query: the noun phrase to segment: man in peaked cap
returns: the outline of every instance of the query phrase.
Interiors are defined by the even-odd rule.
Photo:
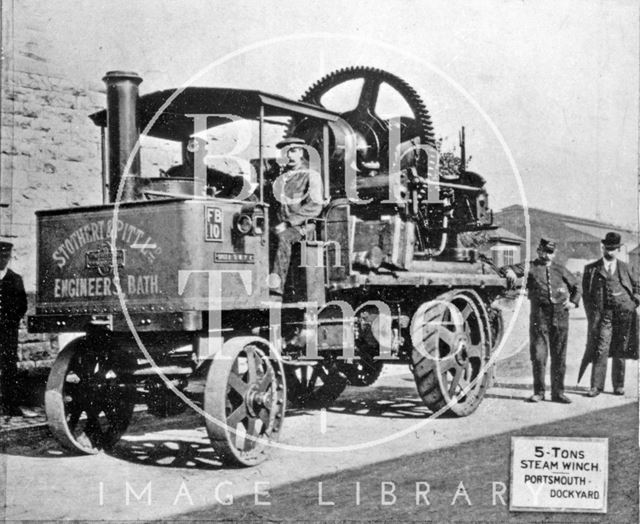
[[[316,171],[309,168],[308,154],[305,148],[306,144],[302,138],[290,137],[277,143],[276,147],[285,151],[287,163],[272,184],[272,196],[275,201],[275,220],[276,224],[273,228],[274,235],[272,244],[274,248],[272,270],[270,277],[271,295],[282,296],[290,264],[292,245],[302,239],[307,232],[308,220],[319,216],[323,207],[323,189],[321,175]]]
[[[577,279],[563,266],[554,262],[556,251],[556,242],[547,238],[541,238],[537,250],[537,258],[530,263],[526,286],[530,303],[530,357],[532,362],[534,394],[528,400],[536,403],[545,399],[545,372],[548,353],[551,358],[551,401],[568,404],[572,402],[564,393],[564,379],[566,367],[566,357],[569,317],[569,309],[578,308],[580,294]],[[524,276],[524,262],[503,269],[509,282],[513,285],[518,277]]]
[[[620,255],[621,235],[609,231],[601,242],[603,257],[585,266],[582,283],[585,309],[587,314],[588,326],[587,346],[583,360],[584,368],[592,361],[591,388],[586,396],[595,397],[603,391],[607,368],[607,359],[612,356],[612,382],[614,395],[624,395],[625,358],[637,358],[637,334],[633,328],[637,323],[635,308],[640,304],[640,293],[639,282],[629,266],[616,258]]]
[[[4,416],[22,415],[17,396],[18,388],[17,371],[18,353],[17,355],[19,322],[27,310],[27,300],[22,278],[8,267],[12,251],[12,243],[1,241],[0,246],[0,376]]]
[[[276,148],[282,149],[288,146],[290,147],[299,146],[305,146],[306,144],[305,140],[300,138],[294,137],[285,138],[276,144]],[[304,147],[300,148],[304,150]]]

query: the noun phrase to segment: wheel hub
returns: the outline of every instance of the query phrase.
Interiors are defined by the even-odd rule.
[[[457,337],[454,344],[455,360],[458,365],[463,366],[468,362],[469,357],[468,350],[470,343],[468,337],[464,334]]]
[[[252,385],[245,395],[245,404],[249,413],[252,417],[257,417],[261,408],[265,407],[268,409],[272,401],[272,396],[270,392],[260,392],[258,386]]]

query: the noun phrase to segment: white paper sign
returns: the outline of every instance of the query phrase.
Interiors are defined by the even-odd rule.
[[[515,511],[554,511],[606,513],[607,506],[608,454],[608,439],[604,438],[519,437],[512,437],[510,500],[510,510]]]

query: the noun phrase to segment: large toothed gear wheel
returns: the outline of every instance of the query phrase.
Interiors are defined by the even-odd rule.
[[[377,161],[383,164],[387,163],[390,119],[380,116],[380,109],[394,117],[388,106],[381,106],[386,102],[390,102],[400,112],[393,102],[398,102],[398,95],[407,105],[412,116],[397,114],[400,118],[400,142],[412,141],[416,144],[427,144],[435,146],[435,138],[430,115],[419,95],[411,86],[397,76],[379,69],[359,66],[338,70],[324,77],[307,90],[300,100],[340,112],[342,118],[349,123],[356,133],[359,162],[368,162]],[[324,96],[337,88],[341,89],[338,95],[348,95],[351,87],[351,95],[355,90],[355,107],[343,112],[338,109]],[[305,130],[304,122],[294,122],[289,130],[289,134],[296,134],[300,129]],[[380,100],[382,93],[384,100]]]

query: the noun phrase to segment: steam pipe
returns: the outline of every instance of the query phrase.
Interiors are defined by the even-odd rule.
[[[140,76],[133,72],[109,71],[103,79],[107,88],[107,96],[108,160],[108,185],[109,201],[114,202],[116,200],[120,183],[124,174],[124,168],[135,145],[139,138],[139,130],[137,114],[138,87],[142,80]],[[121,197],[121,201],[137,200],[136,178],[126,180]],[[134,177],[140,177],[140,156],[138,151],[133,160],[128,175]]]

